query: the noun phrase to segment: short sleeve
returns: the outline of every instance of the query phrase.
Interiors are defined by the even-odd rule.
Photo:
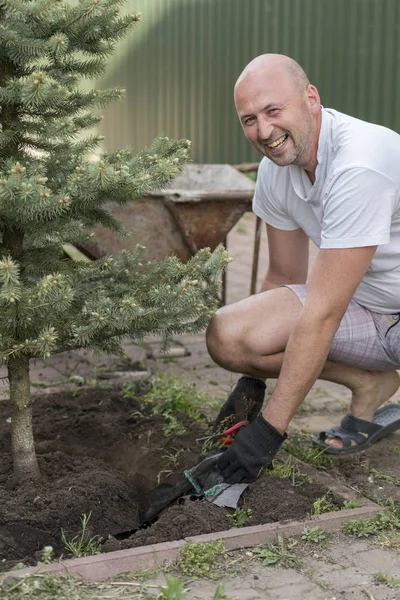
[[[284,209],[284,202],[285,200],[281,185],[276,181],[276,175],[272,171],[270,162],[265,157],[261,162],[259,167],[254,197],[253,198],[253,212],[267,223],[278,229],[285,230],[296,230],[300,226],[293,221]],[[274,193],[270,190],[274,187]]]
[[[395,187],[393,182],[383,174],[372,170],[361,168],[352,168],[338,175],[332,182],[323,202],[323,212],[321,242],[321,248],[325,249],[334,248],[345,248],[371,246],[390,243],[390,233],[395,194]]]

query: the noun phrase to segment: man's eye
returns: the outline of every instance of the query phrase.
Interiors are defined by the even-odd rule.
[[[250,123],[254,122],[255,118],[253,117],[249,117],[244,120],[244,124],[247,125],[252,124]]]
[[[271,109],[268,111],[270,115],[271,114],[275,114],[279,112],[279,109],[278,108],[274,108],[272,109]]]

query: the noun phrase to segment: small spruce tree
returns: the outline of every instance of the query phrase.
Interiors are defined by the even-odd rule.
[[[109,257],[86,263],[66,260],[62,248],[65,243],[80,244],[98,222],[124,236],[124,227],[107,212],[106,202],[124,203],[162,187],[178,175],[188,157],[188,140],[174,141],[162,136],[148,149],[134,156],[127,148],[92,162],[87,157],[98,147],[101,137],[87,132],[101,121],[96,111],[123,96],[123,89],[81,91],[81,78],[96,78],[104,71],[107,59],[117,43],[140,18],[140,14],[121,16],[118,9],[124,0],[81,0],[77,5],[58,0],[0,0],[0,358],[8,369],[12,418],[12,447],[15,477],[20,481],[41,478],[33,440],[29,369],[30,359],[79,348],[110,353],[121,353],[121,338],[127,335],[137,340],[150,333],[160,335],[167,343],[173,334],[198,331],[204,328],[216,307],[219,274],[228,260],[225,250],[202,250],[186,264],[171,256],[160,263],[143,261],[143,246],[116,259]]]

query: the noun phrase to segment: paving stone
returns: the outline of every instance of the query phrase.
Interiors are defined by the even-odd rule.
[[[386,550],[383,550],[379,548],[371,548],[363,552],[362,552],[357,555],[357,564],[362,564],[364,569],[374,573],[381,572],[393,577],[400,577],[400,553],[392,553]],[[400,589],[399,591],[399,598],[400,596]]]

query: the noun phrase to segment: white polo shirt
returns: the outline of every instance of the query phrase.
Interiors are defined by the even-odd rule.
[[[392,130],[356,119],[331,109],[322,108],[322,119],[317,156],[316,180],[313,186],[303,168],[293,165],[281,167],[264,157],[260,164],[253,204],[254,212],[273,227],[284,230],[302,229],[318,247],[323,249],[360,247],[378,245],[374,258],[354,295],[354,300],[373,311],[390,314],[400,312],[400,136]]]

